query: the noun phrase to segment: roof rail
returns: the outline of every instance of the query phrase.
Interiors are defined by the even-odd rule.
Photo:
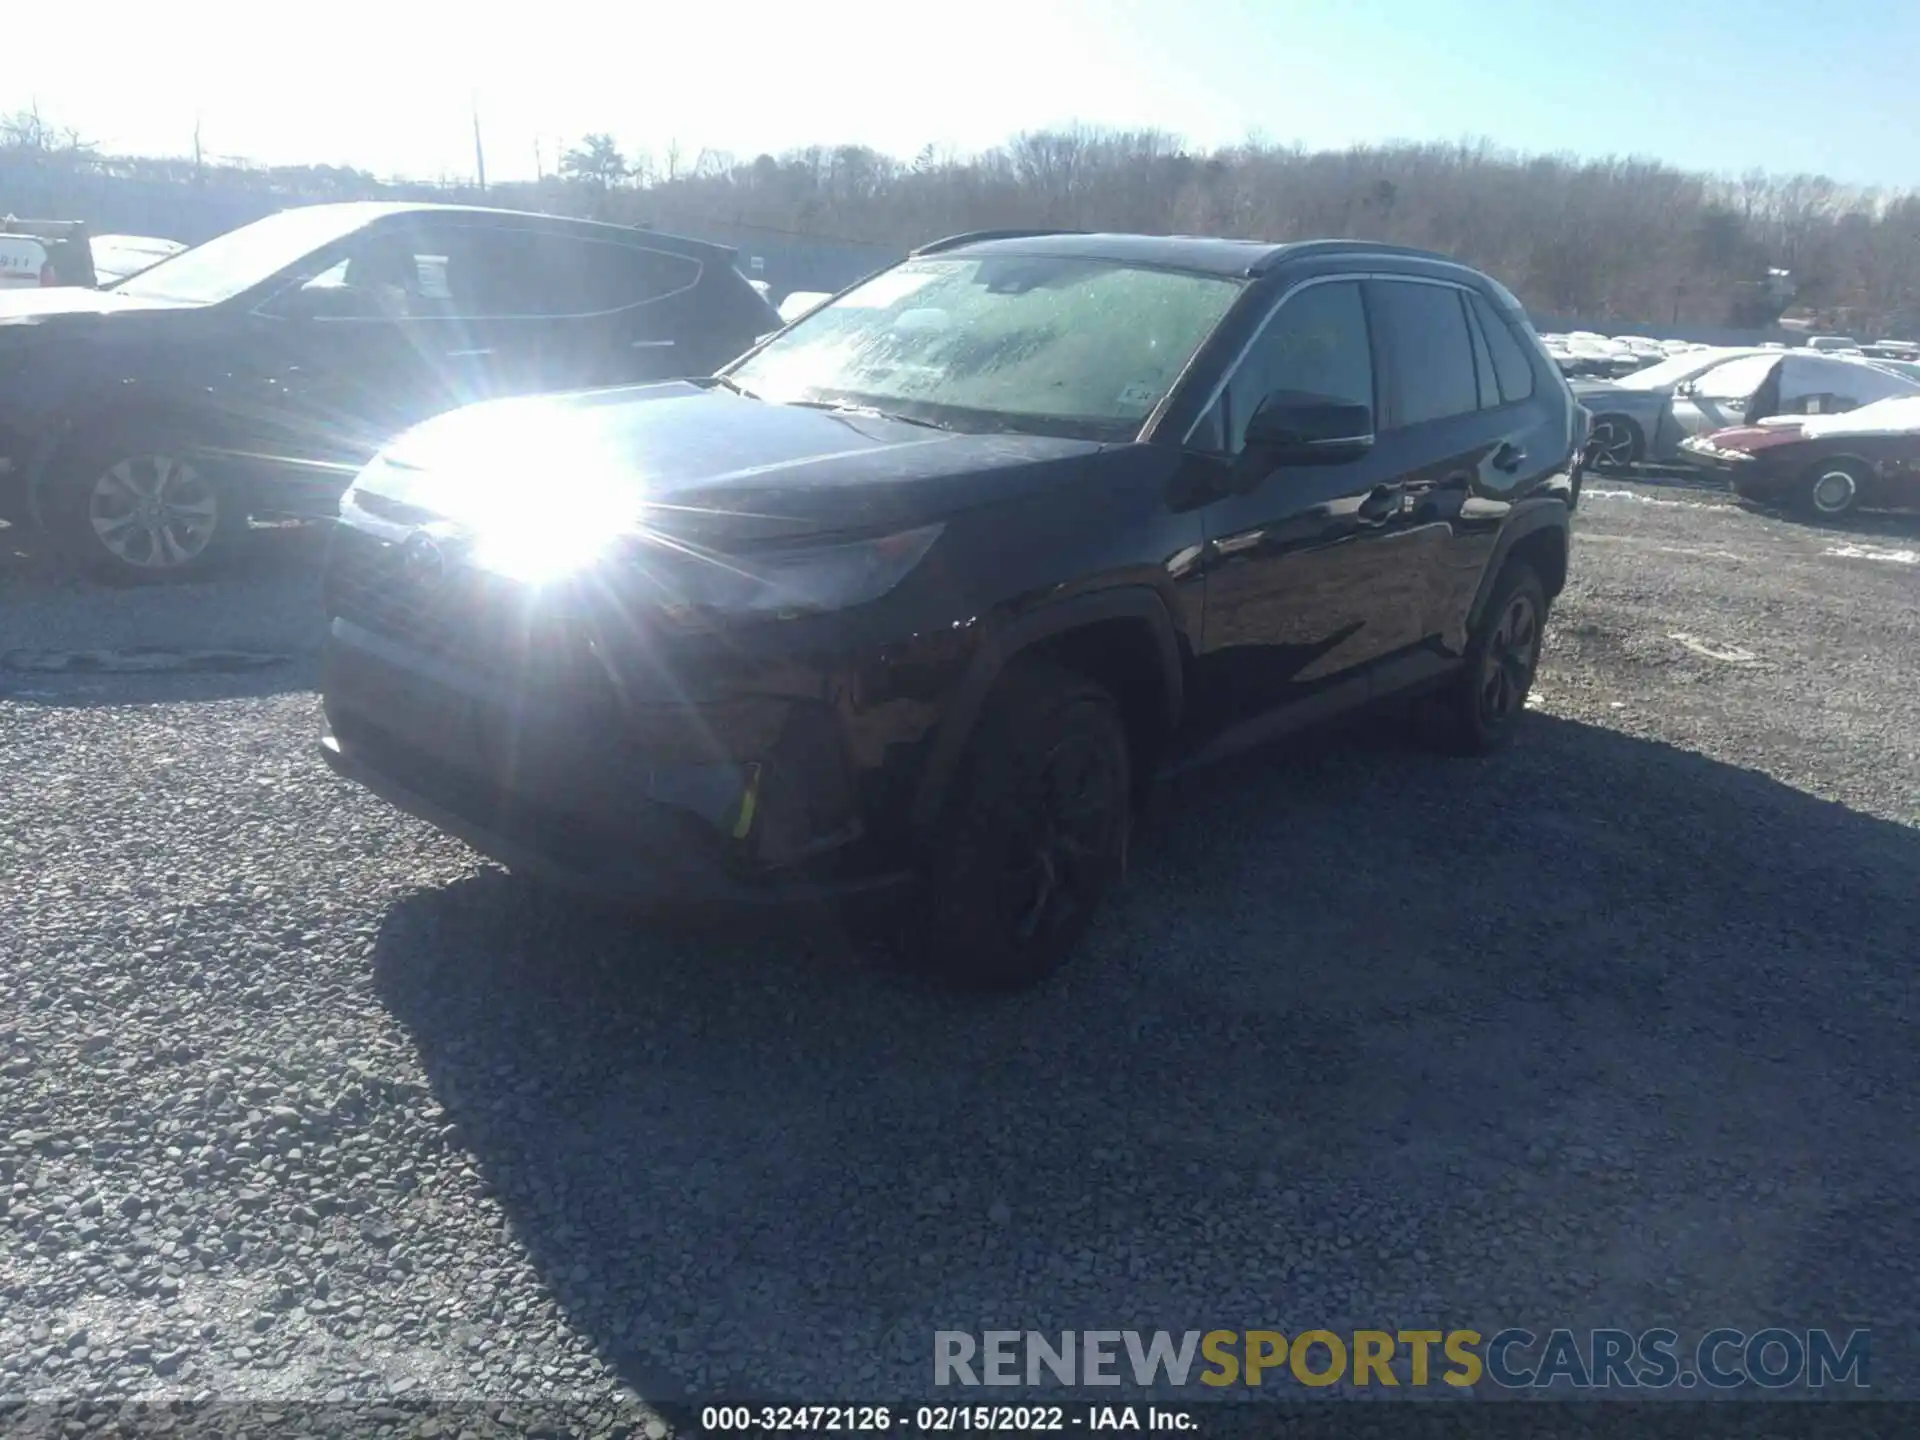
[[[934,254],[969,244],[995,240],[1033,238],[1055,235],[1088,233],[1083,231],[1055,227],[1034,228],[988,229],[960,233],[930,242],[909,252],[910,258]]]
[[[1249,275],[1264,274],[1280,263],[1318,254],[1365,253],[1389,255],[1428,260],[1457,265],[1462,263],[1453,257],[1431,250],[1385,243],[1351,239],[1322,239],[1281,244],[1271,253],[1255,261],[1249,268]]]

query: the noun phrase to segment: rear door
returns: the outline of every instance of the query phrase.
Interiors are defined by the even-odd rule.
[[[1381,677],[1387,687],[1412,678],[1460,643],[1459,627],[1493,544],[1517,475],[1526,462],[1529,416],[1524,397],[1509,406],[1501,395],[1491,347],[1472,310],[1473,293],[1454,283],[1414,276],[1376,277],[1369,282],[1369,302],[1380,343],[1385,399],[1379,445],[1385,463],[1397,477],[1401,499],[1374,583],[1378,602],[1392,619],[1390,634],[1383,628],[1376,654],[1406,662],[1401,671]],[[1516,376],[1512,380],[1516,396],[1533,391]]]

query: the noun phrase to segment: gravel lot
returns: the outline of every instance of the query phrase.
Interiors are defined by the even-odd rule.
[[[1512,754],[1484,764],[1433,759],[1383,723],[1199,779],[1143,839],[1136,875],[1075,969],[1037,998],[958,1002],[847,946],[830,928],[662,930],[544,900],[451,842],[333,780],[316,759],[314,536],[273,533],[238,576],[165,594],[61,587],[20,558],[0,558],[0,651],[142,645],[229,647],[284,658],[233,674],[0,673],[0,1395],[777,1397],[816,1401],[925,1396],[936,1328],[1477,1326],[1872,1327],[1874,1389],[1920,1395],[1914,954],[1920,926],[1920,526],[1887,520],[1835,531],[1753,516],[1700,489],[1595,480],[1530,727]]]

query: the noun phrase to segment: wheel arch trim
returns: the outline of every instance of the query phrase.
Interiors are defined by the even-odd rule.
[[[924,774],[914,796],[911,818],[915,830],[923,830],[937,819],[959,767],[960,760],[977,729],[991,691],[1006,667],[1041,642],[1083,627],[1119,619],[1143,623],[1152,639],[1160,673],[1164,723],[1170,735],[1178,726],[1184,707],[1184,672],[1181,649],[1172,614],[1162,596],[1146,585],[1124,585],[1078,595],[1049,603],[990,625],[958,684],[948,711],[938,728]]]
[[[1570,511],[1560,499],[1543,497],[1522,503],[1505,525],[1483,570],[1468,615],[1467,631],[1470,635],[1478,625],[1500,576],[1517,545],[1523,540],[1546,531],[1559,531],[1563,555],[1570,564],[1571,536]]]

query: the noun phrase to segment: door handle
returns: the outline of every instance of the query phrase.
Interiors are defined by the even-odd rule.
[[[476,349],[466,349],[446,352],[445,358],[450,359],[483,357],[492,355],[495,351],[491,348],[478,348]]]
[[[1509,442],[1503,442],[1494,453],[1490,462],[1496,469],[1509,473],[1515,472],[1526,459],[1526,450]]]
[[[1403,492],[1401,486],[1381,484],[1374,487],[1361,501],[1357,511],[1359,518],[1368,521],[1379,521],[1388,518],[1401,508]]]

